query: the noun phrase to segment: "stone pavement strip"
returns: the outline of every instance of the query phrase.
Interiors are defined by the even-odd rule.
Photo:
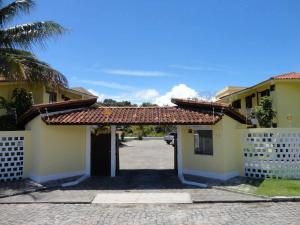
[[[5,198],[0,198],[0,204],[7,203],[39,203],[43,202],[54,203],[89,203],[93,201],[97,194],[116,193],[186,193],[190,194],[193,201],[196,202],[238,202],[265,201],[266,199],[259,197],[243,194],[220,190],[214,189],[203,189],[199,188],[191,189],[185,188],[187,189],[163,189],[141,190],[79,190],[63,189],[49,190],[21,195],[13,196]]]
[[[228,224],[233,225],[237,224],[246,225],[284,225],[286,224],[299,225],[300,219],[300,203],[291,202],[287,203],[243,203],[225,204],[223,203],[211,204],[132,204],[128,205],[124,204],[119,205],[115,204],[111,205],[107,204],[70,204],[66,205],[62,204],[16,204],[18,205],[8,204],[0,205],[0,217],[1,225],[10,225],[14,224],[23,225],[97,225],[138,225],[142,224],[153,225],[171,225],[175,224],[184,225],[203,224],[212,225],[216,224],[219,225]]]
[[[126,192],[128,193],[105,193],[97,194],[95,198],[92,202],[92,203],[97,204],[160,204],[165,203],[163,204],[188,203],[193,203],[191,196],[189,193],[176,192],[172,193],[166,193],[144,192],[134,193],[130,193]]]

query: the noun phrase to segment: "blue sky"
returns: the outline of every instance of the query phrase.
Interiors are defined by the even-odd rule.
[[[34,49],[35,53],[43,60],[47,62],[67,76],[70,82],[70,86],[83,86],[98,93],[101,98],[112,97],[119,100],[128,99],[134,102],[157,101],[165,102],[167,98],[174,95],[178,97],[201,96],[213,95],[217,91],[228,85],[249,86],[268,78],[272,75],[293,71],[300,71],[300,1],[294,0],[153,0],[87,0],[38,0],[36,7],[29,16],[22,17],[14,23],[27,22],[39,20],[56,20],[71,31],[63,37],[50,42],[46,50]]]

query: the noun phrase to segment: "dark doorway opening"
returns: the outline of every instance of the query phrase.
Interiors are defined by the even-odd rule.
[[[111,170],[111,135],[110,133],[106,134],[93,134],[92,132],[91,137],[91,175],[94,176],[110,176]]]

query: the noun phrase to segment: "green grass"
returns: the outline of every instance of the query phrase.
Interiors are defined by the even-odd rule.
[[[256,191],[256,194],[260,195],[269,196],[300,196],[300,180],[296,180],[274,179],[265,179],[261,184]]]

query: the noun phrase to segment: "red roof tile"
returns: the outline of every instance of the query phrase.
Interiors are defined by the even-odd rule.
[[[198,124],[209,125],[214,124],[222,118],[222,113],[203,112],[196,110],[190,110],[173,107],[101,107],[94,109],[88,109],[70,112],[47,116],[43,116],[43,120],[48,124],[61,125],[107,125],[105,124],[115,125],[154,124],[178,124],[176,125],[185,124]]]
[[[291,72],[289,73],[283,74],[271,77],[271,79],[300,79],[300,73],[295,72]]]
[[[213,107],[222,108],[226,108],[230,107],[230,104],[223,103],[217,102],[207,101],[195,99],[184,99],[172,98],[171,102],[177,105],[190,105],[195,106],[195,105],[199,107],[199,106],[211,108]]]
[[[206,111],[223,113],[232,118],[240,122],[245,124],[246,123],[246,119],[243,115],[238,112],[229,104],[217,102],[212,102],[200,100],[179,99],[175,98],[171,100],[173,103],[178,105],[179,107],[189,109],[199,109],[203,111]]]
[[[29,121],[41,113],[60,111],[65,110],[72,109],[76,109],[86,107],[88,107],[96,103],[97,99],[98,98],[89,98],[91,99],[73,100],[65,101],[52,103],[42,104],[37,104],[32,106],[21,118],[22,123],[25,123]]]

